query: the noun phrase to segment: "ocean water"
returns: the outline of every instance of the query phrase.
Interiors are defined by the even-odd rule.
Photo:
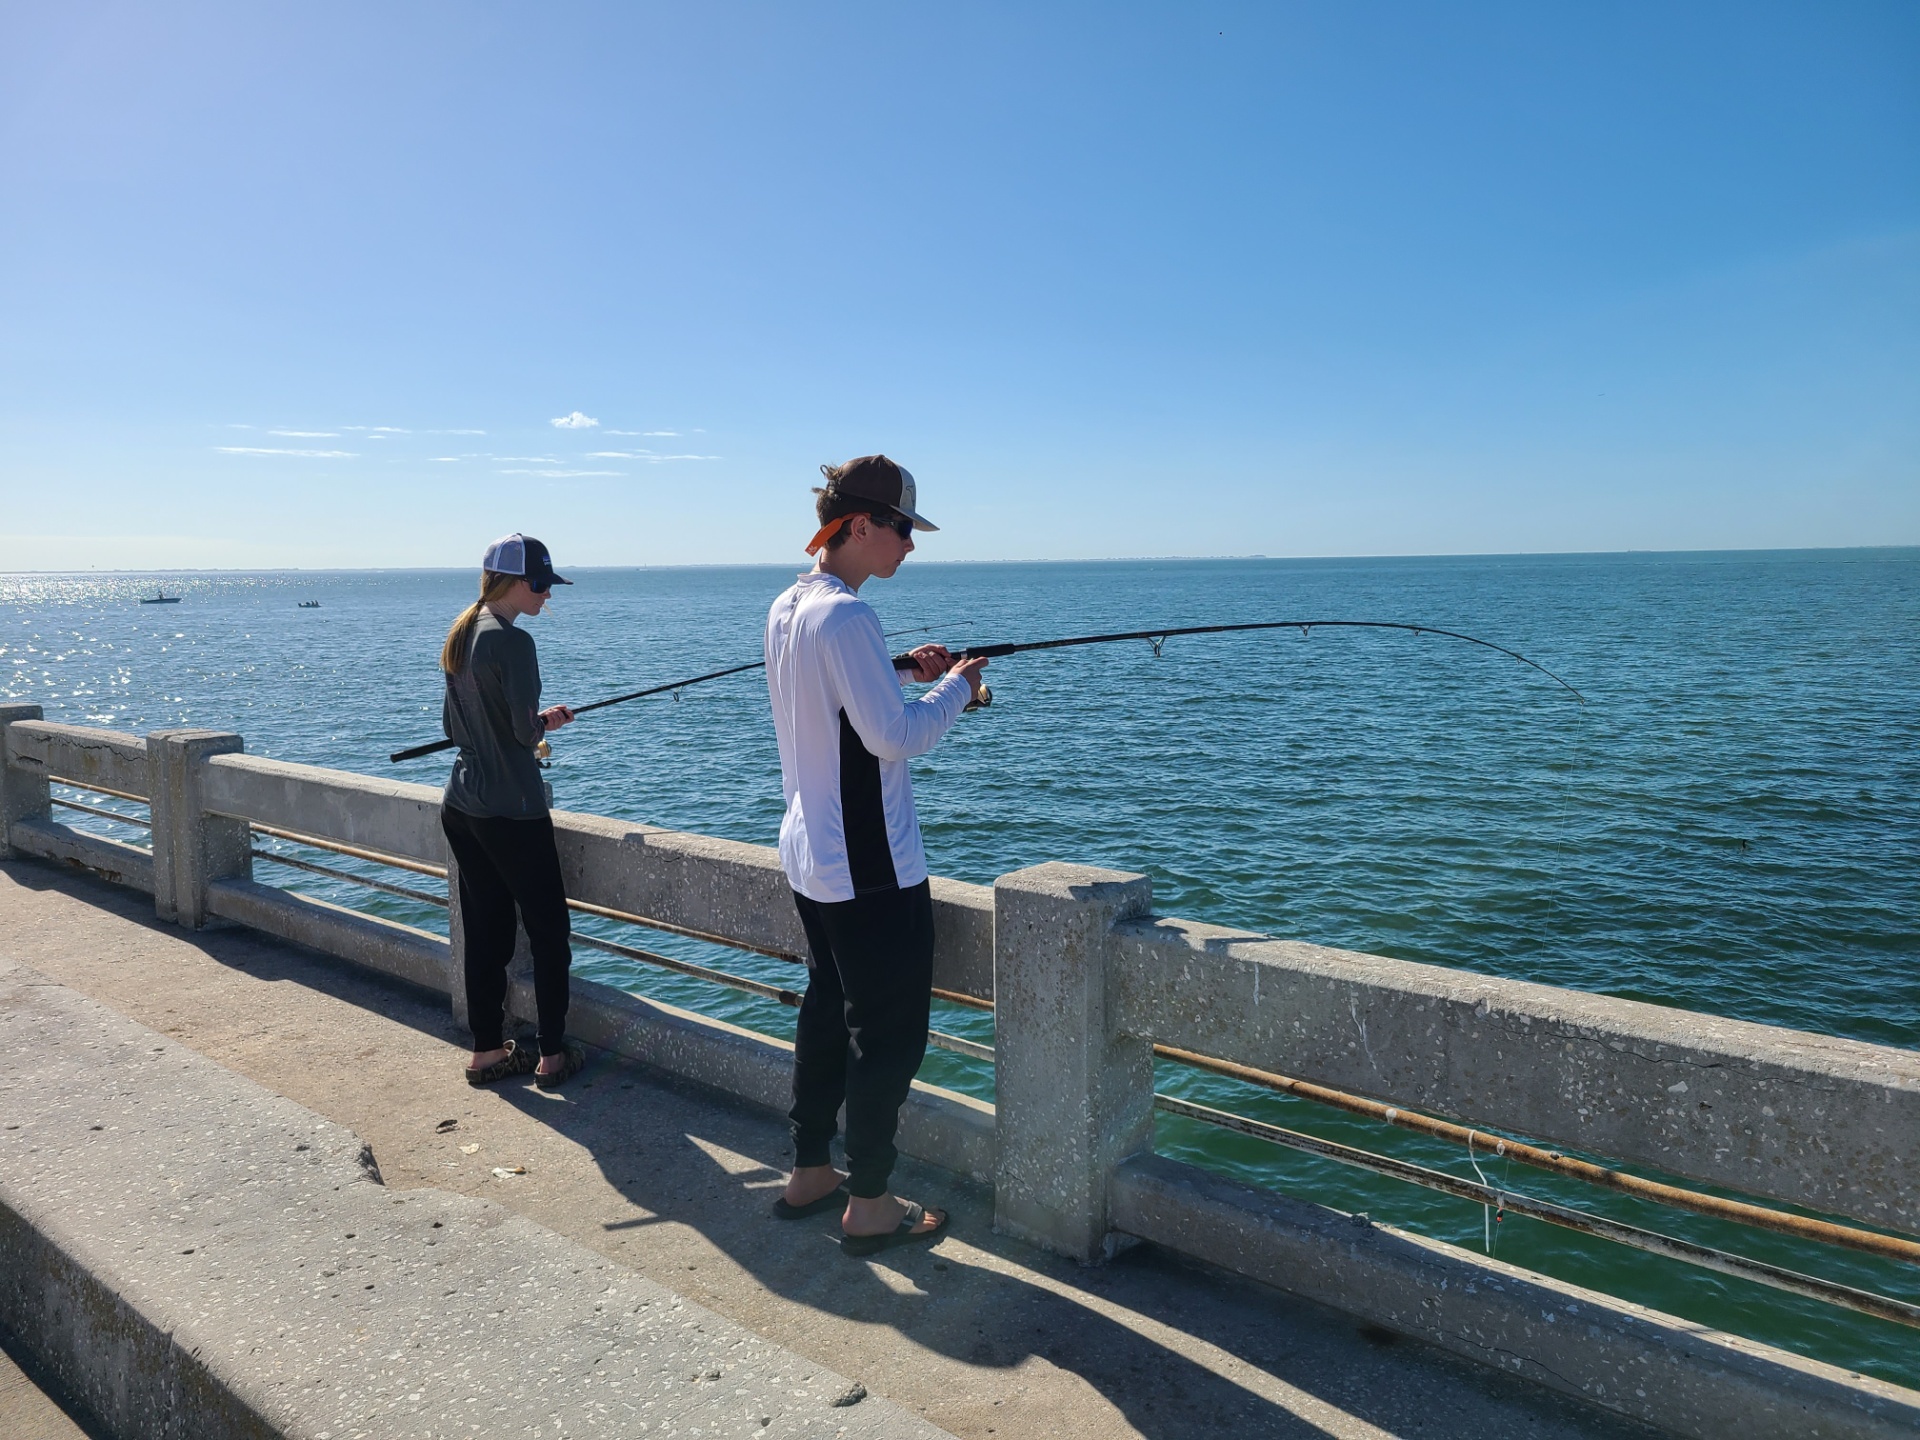
[[[864,591],[903,647],[934,637],[951,645],[1251,619],[1404,619],[1477,634],[1530,655],[1580,688],[1586,705],[1514,660],[1434,636],[1331,631],[1175,639],[1158,658],[1144,642],[1006,658],[989,667],[996,700],[915,765],[916,794],[934,872],[977,882],[1040,860],[1065,859],[1149,873],[1160,912],[1378,953],[1912,1049],[1920,1030],[1920,549],[1848,551],[1317,561],[1175,561],[907,567]],[[444,756],[393,768],[386,753],[438,735],[437,645],[475,580],[464,571],[0,577],[0,690],[61,720],[135,730],[190,723],[241,731],[251,753],[425,781],[445,775]],[[1920,1385],[1913,1332],[1507,1215],[1495,1228],[1479,1207],[1164,1116],[1157,1148],[1229,1174],[1405,1226],[1664,1310],[1909,1385]],[[778,765],[760,678],[752,674],[593,715],[557,736],[552,779],[560,806],[770,844],[781,812]],[[587,570],[533,623],[551,700],[578,702],[758,657],[764,611],[792,568]],[[1522,1170],[1486,1172],[1494,1183],[1919,1302],[1913,1269],[1684,1216]],[[1163,1065],[1165,1091],[1472,1177],[1460,1151],[1222,1080]],[[581,948],[581,974],[788,1035],[789,1011]],[[261,877],[444,931],[443,914],[263,864]],[[669,939],[640,943],[789,985],[796,973],[784,963]],[[990,1068],[934,1051],[923,1077],[990,1096]],[[991,1017],[942,1007],[938,1027],[991,1042]],[[163,581],[181,605],[137,605]]]

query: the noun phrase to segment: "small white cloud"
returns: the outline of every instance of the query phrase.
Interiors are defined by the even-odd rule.
[[[446,456],[442,457],[431,457],[429,463],[456,463],[462,458],[455,456]]]
[[[275,436],[291,438],[337,438],[337,432],[317,432],[297,431],[285,429],[272,429],[268,433]]]
[[[569,429],[582,429],[598,427],[599,421],[577,410],[568,415],[552,419],[550,423],[556,428]]]
[[[558,457],[518,456],[501,456],[495,455],[488,458],[506,462],[555,465],[565,463]]]
[[[589,459],[622,459],[654,464],[675,461],[709,461],[723,458],[718,456],[693,454],[662,454],[646,450],[620,452],[588,452],[582,457]]]
[[[642,432],[643,436],[648,437],[668,437],[677,438],[681,432],[667,430],[658,430],[652,431]]]
[[[218,446],[213,448],[220,453],[251,455],[264,455],[305,458],[355,458],[354,453],[332,450]]]
[[[465,435],[483,435],[488,433],[480,429],[441,429],[423,432],[430,434]]]
[[[604,470],[524,469],[506,469],[495,472],[502,475],[531,476],[544,478],[620,477],[622,472]]]
[[[407,434],[412,432],[404,428],[396,427],[376,426],[370,427],[371,431],[388,434]]]
[[[616,429],[608,429],[602,432],[609,436],[652,437],[677,437],[681,432],[668,430],[636,431]]]

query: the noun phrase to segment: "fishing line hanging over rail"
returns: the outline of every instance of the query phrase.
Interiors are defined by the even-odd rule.
[[[1146,641],[1158,658],[1167,640],[1174,637],[1262,631],[1297,630],[1305,637],[1314,629],[1337,628],[1404,631],[1416,635],[1434,635],[1463,642],[1501,653],[1541,673],[1585,704],[1585,696],[1555,673],[1515,650],[1474,636],[1424,624],[1359,620],[1321,620],[1272,621],[1161,628],[1086,636],[972,646],[956,654],[956,659],[999,658],[1022,653],[1127,641]],[[765,661],[738,665],[572,707],[574,717],[646,697],[678,692],[688,687],[765,668]],[[443,739],[391,753],[389,762],[398,763],[453,748],[453,740]],[[911,670],[915,663],[909,654],[892,657],[895,670]],[[991,692],[982,686],[982,698],[975,708],[991,704]]]

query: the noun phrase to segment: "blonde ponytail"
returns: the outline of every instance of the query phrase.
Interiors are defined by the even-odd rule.
[[[443,672],[450,676],[461,674],[466,667],[471,641],[472,629],[484,605],[502,600],[521,577],[482,570],[479,599],[461,612],[449,631],[443,646],[440,662]]]

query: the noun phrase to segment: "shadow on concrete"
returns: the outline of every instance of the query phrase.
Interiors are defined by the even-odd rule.
[[[38,1364],[31,1349],[8,1330],[0,1329],[0,1429],[12,1440],[113,1440],[110,1434],[88,1410],[70,1395]]]
[[[1260,1285],[1141,1244],[1104,1266],[1083,1267],[993,1233],[990,1193],[931,1166],[904,1160],[894,1179],[897,1191],[952,1210],[953,1230],[938,1248],[909,1247],[863,1262],[840,1254],[837,1214],[784,1223],[769,1214],[792,1156],[783,1118],[623,1058],[598,1054],[564,1093],[549,1096],[528,1085],[498,1088],[499,1097],[586,1150],[609,1186],[645,1216],[601,1223],[601,1237],[577,1236],[616,1259],[651,1226],[671,1222],[696,1231],[774,1297],[861,1324],[888,1327],[923,1350],[980,1372],[981,1390],[1006,1390],[1002,1404],[1018,1408],[1021,1386],[1010,1372],[1037,1361],[1077,1376],[1151,1440],[1213,1440],[1222,1436],[1302,1440],[1341,1432],[1495,1440],[1505,1437],[1648,1437],[1649,1430]],[[238,928],[187,934],[155,921],[145,896],[39,865],[8,865],[10,875],[26,888],[62,890],[196,947],[215,962],[265,984],[301,986],[462,1048],[470,1038],[452,1023],[445,996]],[[818,1353],[778,1312],[744,1315],[730,1317],[806,1353]],[[1031,1430],[1033,1418],[1009,1413],[1006,1430]],[[885,1375],[855,1377],[886,1390]],[[659,1270],[629,1261],[671,1286]]]

